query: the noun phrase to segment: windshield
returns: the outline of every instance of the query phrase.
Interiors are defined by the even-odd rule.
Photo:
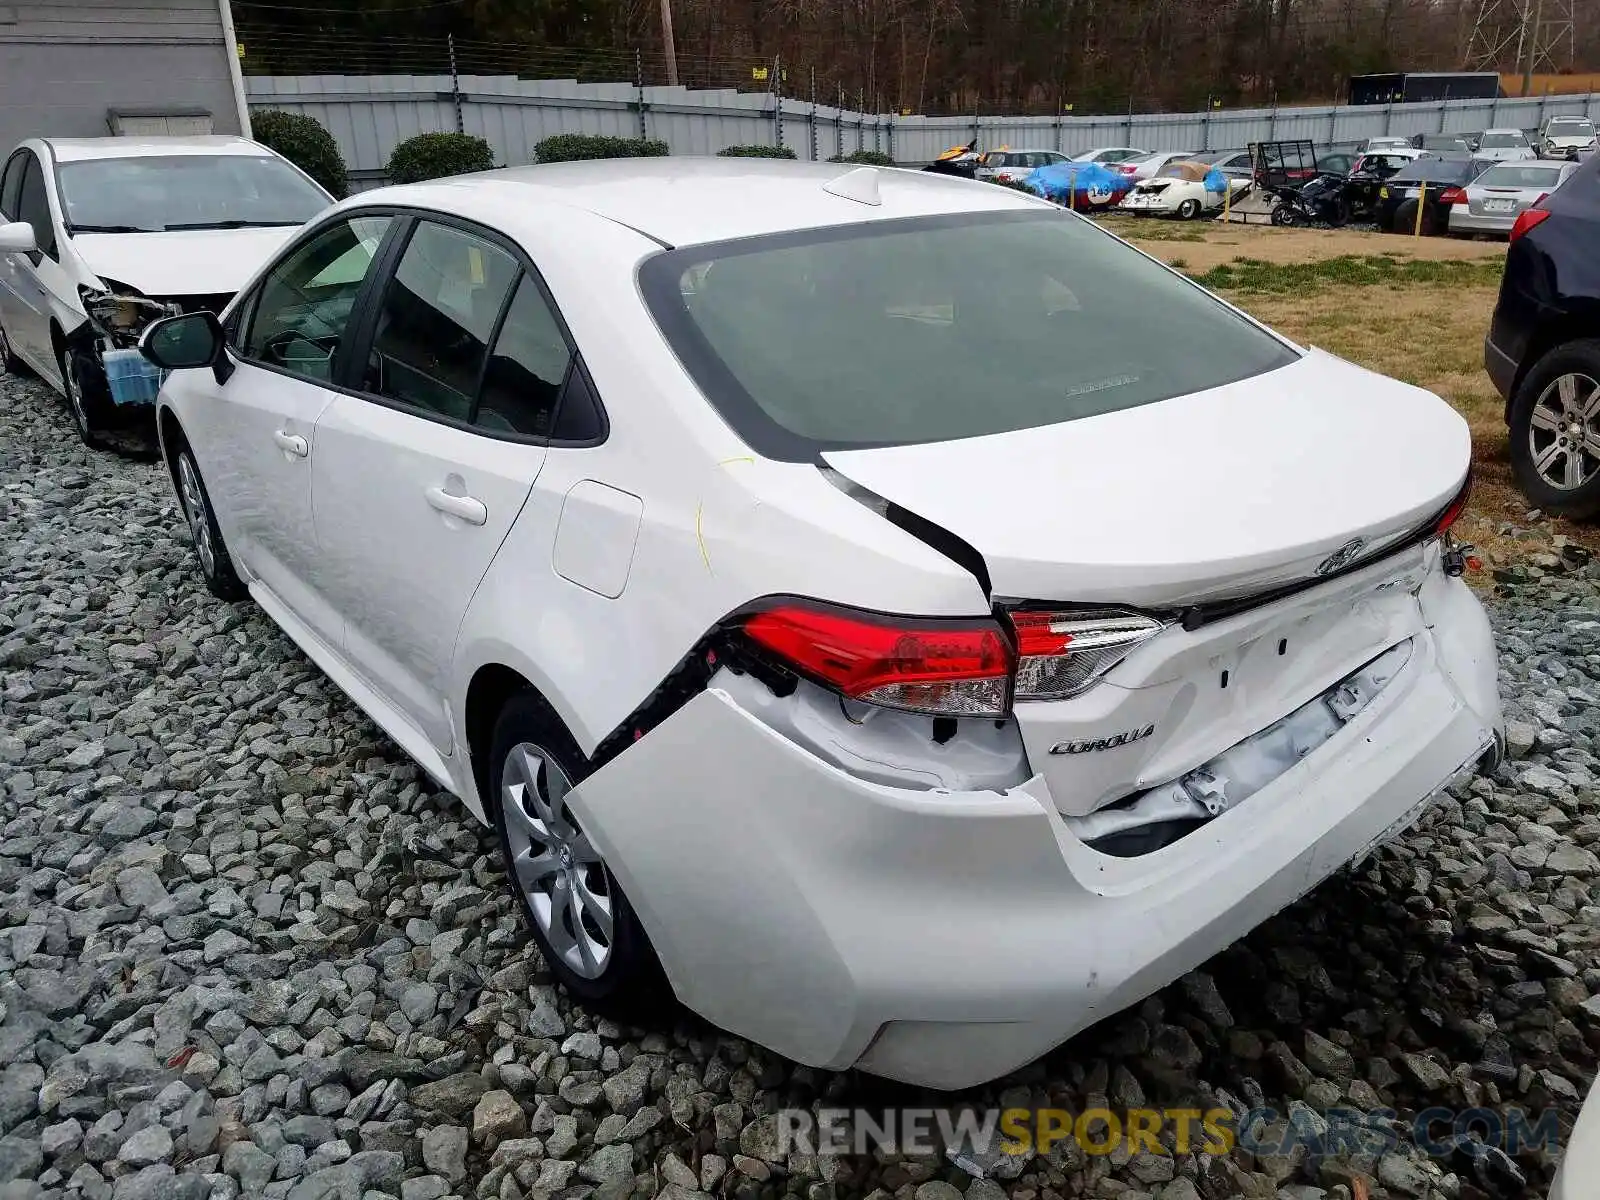
[[[1526,141],[1520,133],[1486,133],[1480,143],[1480,149],[1513,148],[1526,146]]]
[[[1593,124],[1585,119],[1564,119],[1551,121],[1548,131],[1551,136],[1574,137],[1578,136],[1591,137],[1596,133]]]
[[[61,163],[57,170],[67,226],[74,232],[141,232],[271,225],[298,226],[332,203],[328,195],[279,158],[258,155],[173,155],[98,159]]]
[[[1484,173],[1477,181],[1480,186],[1489,187],[1551,188],[1559,184],[1561,172],[1559,167],[1527,166],[1508,166],[1497,166]]]
[[[1080,219],[1061,213],[1012,212],[870,223],[666,251],[643,264],[640,284],[657,323],[710,402],[752,447],[768,457],[807,462],[824,449],[921,443],[980,436],[1085,418],[1209,389],[1278,368],[1294,360],[1294,351],[1186,280]]]

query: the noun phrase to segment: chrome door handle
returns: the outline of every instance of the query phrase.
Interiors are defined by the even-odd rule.
[[[482,502],[471,496],[457,495],[447,492],[442,487],[431,487],[426,490],[426,499],[432,508],[476,526],[483,526],[487,520],[487,508]]]
[[[280,449],[290,454],[303,458],[308,456],[309,450],[308,443],[304,437],[282,430],[274,431],[273,437],[276,444]]]

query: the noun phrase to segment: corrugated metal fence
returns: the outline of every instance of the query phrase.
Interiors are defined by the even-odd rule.
[[[1240,149],[1257,140],[1308,139],[1322,146],[1375,136],[1476,131],[1494,127],[1536,128],[1550,114],[1591,115],[1596,94],[1384,105],[1234,110],[1195,113],[1041,117],[930,117],[864,113],[763,93],[553,80],[447,75],[253,76],[246,79],[252,108],[280,108],[310,114],[328,127],[340,145],[357,188],[381,181],[389,155],[398,142],[419,133],[458,130],[485,137],[504,166],[531,163],[536,142],[557,133],[586,133],[662,139],[674,154],[711,154],[733,145],[784,144],[802,159],[822,159],[863,149],[883,151],[900,163],[925,163],[950,146],[978,138],[982,144],[1076,152],[1106,145],[1129,145],[1155,150]]]

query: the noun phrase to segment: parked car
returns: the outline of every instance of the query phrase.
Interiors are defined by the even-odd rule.
[[[1108,166],[1151,153],[1141,148],[1126,147],[1101,147],[1070,156],[1074,162],[1094,162]]]
[[[552,975],[585,1004],[620,1003],[664,983],[713,1024],[801,1062],[951,1089],[997,1077],[1184,973],[1413,820],[1462,765],[1497,753],[1496,651],[1449,531],[1462,507],[1471,447],[1466,422],[1438,397],[1285,340],[1084,219],[1021,193],[865,167],[675,157],[557,164],[365,192],[321,216],[282,250],[224,314],[170,317],[144,333],[145,352],[171,372],[159,399],[162,445],[207,583],[223,596],[249,595],[437,781],[497,830],[517,900]],[[982,971],[951,973],[950,946],[982,944]]]
[[[1162,168],[1172,162],[1194,158],[1194,151],[1161,151],[1148,153],[1113,164],[1112,169],[1135,181],[1151,178]]]
[[[1454,134],[1416,134],[1410,140],[1411,146],[1416,149],[1454,155],[1471,156],[1472,146],[1464,137]]]
[[[1486,129],[1474,146],[1472,153],[1476,158],[1496,162],[1504,162],[1530,160],[1537,158],[1535,150],[1522,129]]]
[[[1442,234],[1447,230],[1454,206],[1466,203],[1465,189],[1481,172],[1492,165],[1475,159],[1424,155],[1389,177],[1379,189],[1372,217],[1380,230],[1408,234],[1418,231],[1418,211],[1421,207],[1420,233],[1427,235]]]
[[[1596,131],[1593,122],[1586,117],[1576,116],[1556,116],[1548,119],[1540,130],[1537,139],[1538,152],[1542,157],[1577,159],[1581,154],[1593,151],[1596,147]]]
[[[1531,503],[1545,510],[1580,518],[1600,517],[1600,346],[1593,317],[1600,295],[1600,156],[1590,156],[1558,187],[1518,216],[1511,232],[1505,271],[1485,347],[1486,370],[1505,400],[1511,461],[1516,481]]]
[[[1315,165],[1318,173],[1331,175],[1348,176],[1353,169],[1358,156],[1355,152],[1335,151],[1317,157]]]
[[[1362,153],[1390,150],[1402,150],[1415,148],[1411,139],[1403,136],[1377,136],[1368,138],[1358,146]]]
[[[1237,195],[1250,188],[1249,181],[1227,177],[1208,163],[1191,160],[1178,160],[1165,165],[1152,178],[1139,181],[1121,202],[1118,208],[1136,215],[1169,215],[1188,220],[1224,208],[1225,188]]]
[[[1396,148],[1364,153],[1353,162],[1348,176],[1345,197],[1352,215],[1370,212],[1377,204],[1382,183],[1420,157],[1423,152],[1408,147],[1403,149]]]
[[[1576,163],[1536,162],[1495,164],[1464,187],[1464,199],[1451,204],[1448,221],[1449,232],[1458,234],[1487,233],[1509,235],[1518,217],[1563,183],[1577,168]]]
[[[975,172],[975,178],[992,180],[999,179],[1018,183],[1037,167],[1066,162],[1069,158],[1064,154],[1051,150],[1001,149],[984,154]]]
[[[1194,156],[1192,161],[1208,164],[1228,177],[1248,184],[1254,179],[1254,167],[1251,152],[1246,149],[1217,151]]]
[[[235,137],[29,139],[11,154],[0,177],[0,220],[25,224],[32,232],[32,245],[0,257],[0,360],[29,366],[64,396],[81,439],[93,445],[119,405],[153,405],[159,379],[135,348],[140,331],[155,317],[203,309],[221,311],[241,284],[305,221],[332,203],[332,198],[300,170],[257,143]]]

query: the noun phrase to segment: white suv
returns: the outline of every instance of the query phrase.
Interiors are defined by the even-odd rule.
[[[997,1076],[1194,967],[1341,866],[1409,824],[1446,780],[1494,750],[1500,714],[1490,630],[1449,537],[1468,475],[1467,425],[1439,398],[1288,342],[1082,218],[1012,190],[906,171],[677,158],[532,167],[361,194],[310,225],[217,319],[180,315],[146,332],[145,353],[173,372],[158,401],[162,443],[207,581],[222,596],[249,595],[440,783],[499,831],[512,883],[554,974],[587,1002],[620,1003],[662,981],[707,1019],[803,1062],[954,1088]]]

